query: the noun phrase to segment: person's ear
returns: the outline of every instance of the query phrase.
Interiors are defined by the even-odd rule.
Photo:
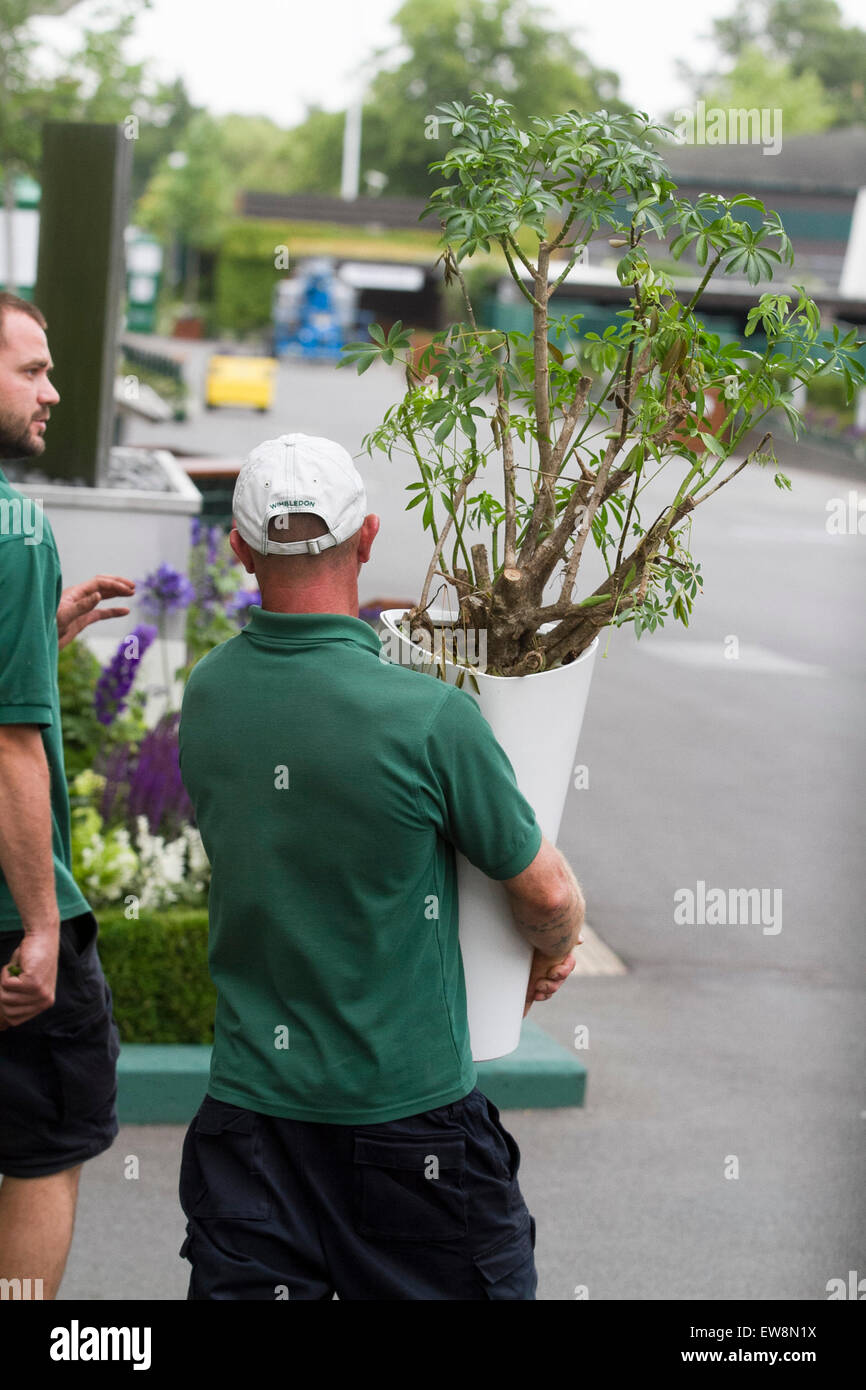
[[[231,548],[244,567],[247,573],[255,573],[252,549],[239,533],[234,525],[229,536]]]
[[[375,514],[369,514],[365,519],[362,525],[359,545],[357,553],[358,569],[369,560],[371,549],[380,526],[380,517]]]

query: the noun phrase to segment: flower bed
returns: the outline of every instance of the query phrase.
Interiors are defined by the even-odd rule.
[[[186,611],[186,662],[176,675],[184,683],[196,662],[217,644],[237,634],[244,625],[250,604],[260,601],[258,593],[242,590],[243,571],[235,562],[227,538],[220,527],[205,528],[194,519],[188,577],[163,563],[138,583],[139,594],[152,623],[140,624],[125,636],[103,670],[84,643],[72,643],[60,654],[59,675],[67,778],[70,786],[72,861],[74,875],[95,911],[117,905],[127,926],[121,941],[137,940],[134,925],[144,915],[171,908],[199,909],[206,916],[209,866],[180,774],[178,751],[179,710],[171,708],[173,674],[167,669],[165,631],[168,614]],[[148,728],[144,720],[145,694],[135,689],[143,654],[159,634],[165,669],[157,693],[166,703],[153,728]]]

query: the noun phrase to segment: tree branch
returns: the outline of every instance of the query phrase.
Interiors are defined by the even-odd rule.
[[[505,507],[504,552],[504,564],[506,568],[514,568],[517,562],[516,543],[516,496],[513,442],[510,430],[510,414],[503,386],[502,372],[499,372],[496,379],[498,405],[497,409],[498,427],[503,458]]]
[[[554,478],[559,476],[564,458],[578,419],[584,408],[593,380],[588,377],[580,377],[574,400],[565,415],[559,438],[551,454],[550,465]],[[539,508],[534,507],[531,519],[520,553],[518,563],[522,565],[532,559],[543,519]]]
[[[446,540],[454,521],[454,517],[477,471],[477,464],[472,471],[464,476],[457,489],[453,506],[453,512],[448,513],[433,552],[424,583],[420,599],[413,612],[421,612],[427,607],[429,589],[438,567],[439,560]]]

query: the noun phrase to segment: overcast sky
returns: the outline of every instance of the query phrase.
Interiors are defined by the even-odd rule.
[[[183,75],[193,101],[220,115],[231,111],[267,115],[284,126],[299,122],[309,102],[332,110],[343,109],[356,83],[359,65],[376,49],[395,40],[388,21],[399,7],[399,0],[220,0],[153,0],[153,8],[140,17],[131,58],[150,58],[163,76]],[[657,117],[689,99],[689,93],[677,78],[675,60],[680,56],[698,68],[713,68],[716,51],[705,41],[713,18],[732,13],[734,0],[570,0],[548,0],[556,26],[567,29],[596,64],[619,71],[623,99]],[[73,13],[80,18],[41,22],[41,32],[71,39],[83,16],[98,12],[101,0],[89,0]],[[847,22],[866,21],[866,0],[840,0]]]

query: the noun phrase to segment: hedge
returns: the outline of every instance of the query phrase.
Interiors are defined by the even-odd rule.
[[[101,908],[95,911],[99,925],[98,950],[114,1000],[114,1012],[122,1043],[161,1043],[212,1044],[216,993],[207,970],[208,913],[206,908],[173,908],[156,912],[143,911],[138,919],[126,920],[122,908]]]

